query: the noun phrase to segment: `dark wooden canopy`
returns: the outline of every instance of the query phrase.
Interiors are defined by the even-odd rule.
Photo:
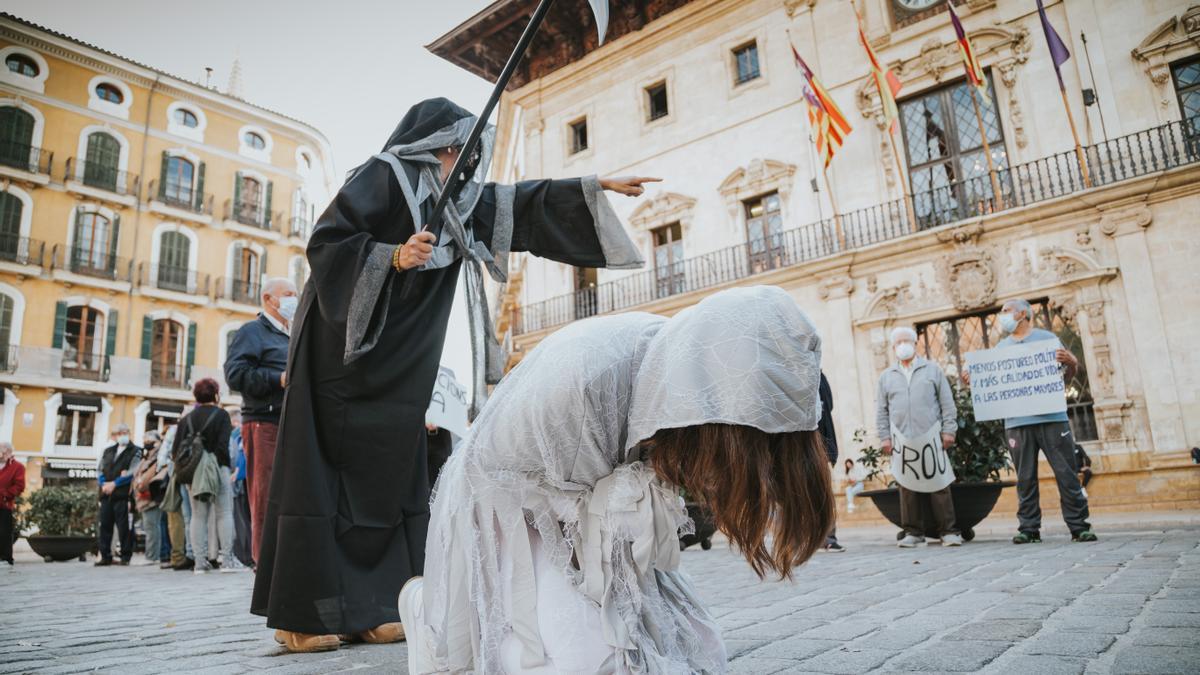
[[[489,81],[495,81],[528,22],[538,0],[497,0],[490,5],[426,47],[432,53]],[[557,0],[548,13],[546,19],[509,84],[509,90],[519,88],[533,79],[543,77],[581,58],[596,47],[598,42],[595,20],[587,0]],[[606,41],[612,41],[640,29],[652,21],[686,4],[692,0],[610,0],[610,19]]]

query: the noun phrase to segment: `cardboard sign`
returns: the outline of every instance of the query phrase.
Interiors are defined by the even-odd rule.
[[[465,388],[457,380],[453,371],[441,365],[426,415],[426,422],[449,431],[458,438],[464,437],[467,430],[467,412],[469,405]]]
[[[1067,408],[1064,380],[1061,367],[1056,358],[1056,351],[1061,346],[1057,340],[1043,340],[1035,342],[970,352],[965,355],[970,379],[972,402],[976,420],[981,421],[1064,412]]]
[[[942,444],[940,422],[921,434],[911,438],[906,438],[893,427],[892,432],[893,449],[891,470],[893,477],[900,486],[916,492],[935,492],[951,484],[956,478],[949,458]]]

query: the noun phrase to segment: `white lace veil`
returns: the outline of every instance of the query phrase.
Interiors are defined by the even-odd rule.
[[[663,429],[718,423],[750,426],[771,434],[816,429],[820,414],[819,389],[821,342],[814,324],[787,293],[778,287],[759,286],[727,290],[713,295],[673,317],[651,341],[638,374],[630,414],[630,426],[625,446],[627,450]]]

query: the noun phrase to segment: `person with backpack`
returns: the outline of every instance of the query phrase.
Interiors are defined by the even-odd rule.
[[[232,425],[228,412],[218,406],[219,384],[209,377],[196,382],[193,388],[196,407],[179,421],[171,453],[175,480],[179,485],[187,485],[192,517],[189,524],[190,537],[194,558],[194,572],[199,575],[213,570],[215,560],[229,570],[245,569],[233,558],[233,517],[229,441]],[[209,541],[209,519],[215,519],[218,542]]]

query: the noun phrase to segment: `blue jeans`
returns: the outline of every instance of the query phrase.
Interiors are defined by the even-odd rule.
[[[163,514],[162,510],[156,507],[146,509],[141,512],[142,524],[145,537],[145,555],[148,560],[157,562],[160,558],[160,540],[162,528]]]
[[[170,558],[171,546],[170,542],[168,520],[164,512],[159,521],[160,542],[159,555],[160,562],[169,562]]]
[[[190,498],[188,486],[180,484],[179,488],[182,501],[182,516],[184,521],[185,543],[185,553],[187,558],[194,559],[190,526],[192,511],[190,503]]]

